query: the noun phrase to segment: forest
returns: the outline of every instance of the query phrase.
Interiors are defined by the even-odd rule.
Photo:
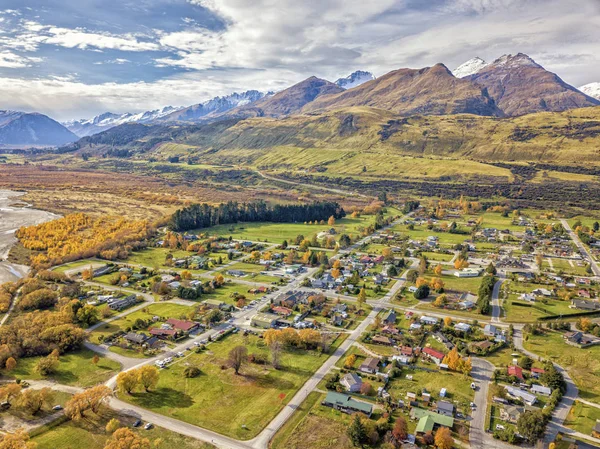
[[[205,204],[195,204],[176,211],[171,217],[169,224],[170,229],[178,232],[209,227],[224,224],[230,224],[242,222],[270,222],[287,223],[328,220],[332,216],[336,219],[345,217],[345,210],[336,202],[315,202],[308,204],[280,204],[270,205],[263,201],[259,201],[248,203],[239,203],[230,201],[216,206]]]

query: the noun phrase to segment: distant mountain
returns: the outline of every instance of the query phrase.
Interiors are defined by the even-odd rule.
[[[598,100],[600,100],[600,82],[595,82],[579,87],[578,91],[579,90],[589,96]]]
[[[367,106],[387,110],[397,114],[406,115],[440,115],[462,113],[470,113],[478,115],[502,115],[485,91],[469,81],[456,78],[442,63],[435,66],[421,69],[399,69],[356,87],[334,95],[322,96],[306,106],[303,112],[312,112],[320,110],[330,110],[358,106]]]
[[[459,78],[463,78],[477,73],[489,64],[479,57],[475,57],[464,63],[452,72],[455,77]]]
[[[209,116],[215,116],[231,110],[237,107],[251,104],[271,94],[272,93],[265,94],[255,90],[250,90],[242,93],[234,93],[230,95],[220,97],[216,97],[204,103],[198,104],[176,111],[161,118],[160,122],[176,122],[180,121],[187,122],[194,122]]]
[[[135,114],[129,113],[118,114],[107,112],[90,119],[83,119],[64,122],[63,125],[72,132],[81,137],[89,136],[126,123],[148,123],[166,116],[180,109],[182,109],[169,106],[160,109]]]
[[[365,82],[370,81],[375,79],[374,75],[370,72],[364,71],[356,71],[344,78],[340,78],[334,83],[339,87],[344,89],[348,89],[359,86]]]
[[[289,115],[298,112],[306,105],[320,97],[343,92],[344,90],[335,84],[325,80],[313,76],[271,96],[265,97],[258,101],[247,106],[239,107],[229,112],[227,116],[242,117],[265,116],[277,117]]]
[[[520,53],[514,55],[504,55],[481,69],[477,72],[464,78],[465,80],[469,80],[486,89],[488,94],[505,114],[512,116],[544,111],[553,111],[558,112],[570,109],[599,105],[600,101],[588,96],[566,83],[557,75],[546,70],[527,55]]]
[[[43,114],[4,110],[0,110],[0,145],[15,146],[15,145],[32,146],[57,146],[76,141],[78,137],[56,121]]]

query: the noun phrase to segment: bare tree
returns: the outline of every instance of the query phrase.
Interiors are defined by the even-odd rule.
[[[272,342],[270,346],[271,356],[271,360],[272,364],[275,369],[279,369],[280,367],[280,360],[282,348],[282,346],[281,342],[276,340]]]
[[[243,364],[247,361],[248,353],[246,346],[238,346],[234,348],[229,352],[229,363],[231,367],[235,369],[235,374],[238,375],[239,371]]]

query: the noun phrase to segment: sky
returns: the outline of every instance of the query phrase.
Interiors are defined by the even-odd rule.
[[[215,96],[248,90],[278,91],[313,75],[333,81],[356,70],[369,70],[377,76],[402,67],[421,68],[442,62],[452,69],[477,55],[489,62],[504,54],[524,52],[574,86],[600,81],[600,0],[148,0],[0,0],[0,108],[42,112],[60,121],[90,117],[103,112],[137,112],[170,106],[187,106],[205,101]]]

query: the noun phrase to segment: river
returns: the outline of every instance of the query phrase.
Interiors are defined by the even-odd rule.
[[[17,241],[14,234],[17,229],[23,226],[28,226],[38,224],[59,218],[58,215],[48,212],[31,208],[29,205],[18,199],[25,193],[6,190],[0,190],[0,283],[16,280],[26,275],[29,270],[28,266],[21,265],[7,262],[6,259],[11,248]]]

